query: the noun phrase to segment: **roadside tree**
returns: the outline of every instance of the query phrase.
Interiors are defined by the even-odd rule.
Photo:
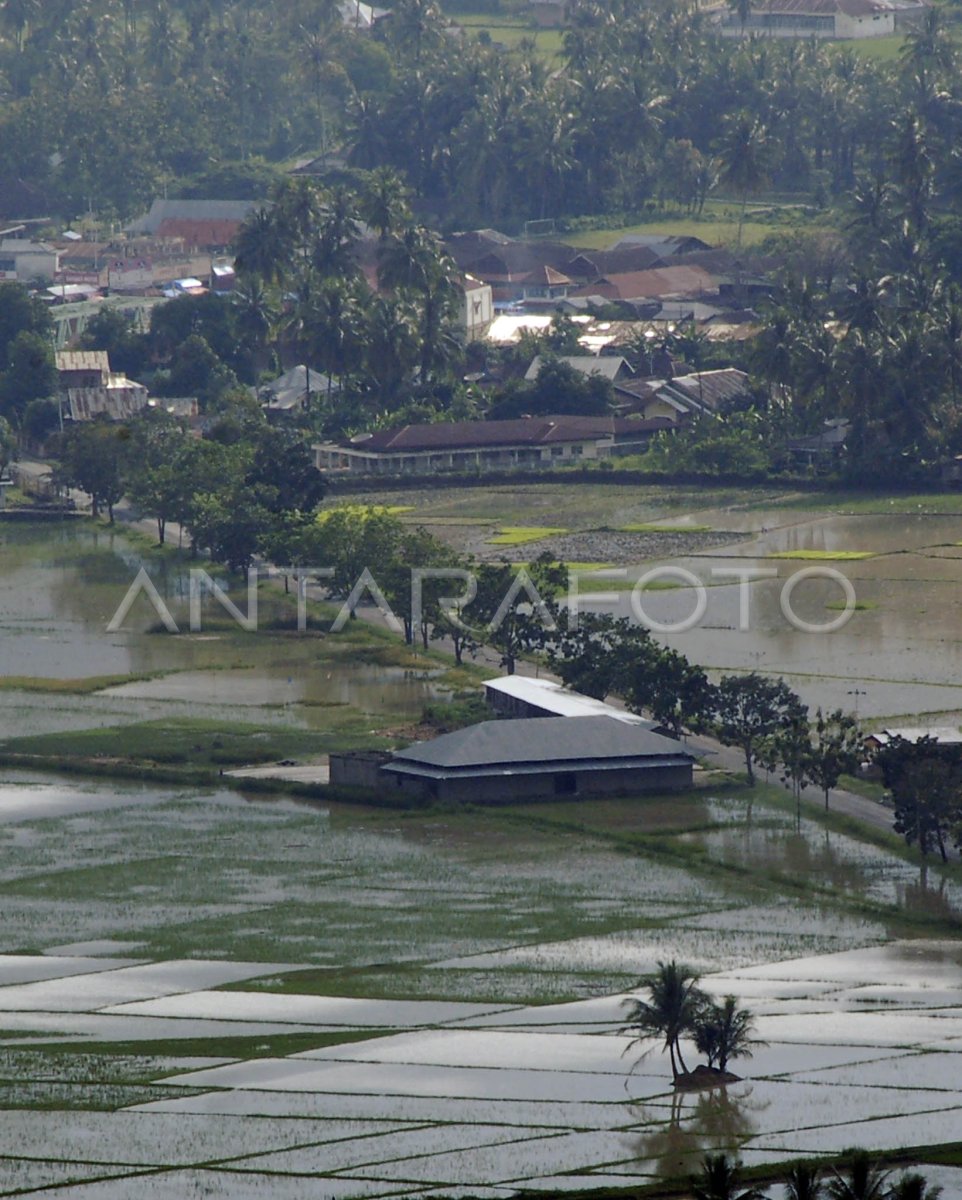
[[[723,744],[740,747],[744,755],[748,782],[752,787],[755,783],[754,764],[765,739],[771,738],[804,715],[805,710],[799,699],[783,680],[771,680],[753,671],[749,674],[723,676],[714,692],[713,713],[714,733]]]

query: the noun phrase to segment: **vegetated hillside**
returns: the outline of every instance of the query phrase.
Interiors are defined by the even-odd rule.
[[[8,183],[0,191],[0,214],[96,213],[126,217],[165,190],[198,196],[263,197],[280,164],[321,150],[353,168],[395,167],[412,187],[423,214],[450,225],[513,223],[534,218],[637,212],[649,201],[678,203],[697,213],[714,187],[738,201],[767,189],[787,190],[822,204],[853,186],[860,173],[908,181],[919,202],[931,192],[951,205],[960,181],[950,152],[959,126],[954,50],[935,8],[906,40],[896,59],[845,47],[719,37],[709,15],[672,2],[651,9],[623,0],[576,4],[557,59],[522,40],[500,45],[498,0],[487,28],[453,25],[430,0],[398,0],[389,16],[368,31],[366,6],[304,0],[256,6],[245,0],[151,2],[140,0],[10,0],[2,7],[0,151]]]

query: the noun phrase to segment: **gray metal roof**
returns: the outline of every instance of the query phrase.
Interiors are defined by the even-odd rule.
[[[260,390],[261,395],[267,395],[269,406],[272,410],[291,410],[304,404],[308,398],[308,394],[315,396],[325,396],[329,392],[336,393],[340,392],[340,385],[332,380],[325,374],[301,364],[293,367],[279,377],[263,385]]]
[[[631,368],[626,359],[622,357],[589,355],[579,356],[558,356],[557,360],[585,376],[600,375],[612,380],[618,378],[620,373],[631,374]],[[539,354],[531,362],[524,377],[527,382],[536,379],[546,359]]]
[[[598,761],[655,759],[676,761],[693,759],[678,741],[606,716],[587,717],[506,719],[483,722],[398,751],[386,768],[408,764],[439,768],[486,769],[498,766],[521,767],[536,763],[579,763],[589,765]]]
[[[604,716],[647,729],[653,729],[657,723],[640,716],[564,687],[555,681],[514,674],[484,682],[486,693],[498,693],[542,709],[546,715],[567,717]]]

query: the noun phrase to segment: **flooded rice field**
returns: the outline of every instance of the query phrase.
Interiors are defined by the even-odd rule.
[[[5,772],[0,779],[4,925],[0,972],[0,1070],[7,1107],[0,1122],[0,1193],[50,1187],[78,1200],[129,1194],[131,1172],[156,1197],[275,1195],[330,1195],[512,1194],[644,1183],[694,1169],[705,1150],[727,1149],[752,1164],[859,1145],[888,1149],[958,1140],[962,1117],[962,943],[945,936],[892,941],[891,927],[912,915],[897,887],[854,903],[826,864],[811,866],[821,899],[785,904],[794,866],[779,859],[754,879],[743,863],[730,873],[724,837],[744,849],[764,829],[768,848],[800,834],[782,831],[782,810],[761,798],[737,812],[732,800],[706,798],[698,812],[716,831],[676,833],[677,852],[704,838],[691,865],[664,857],[664,835],[629,854],[584,831],[529,826],[515,814],[399,814],[307,806],[213,792],[103,784],[91,786]],[[738,1069],[745,1081],[703,1094],[675,1093],[660,1044],[632,1042],[624,1011],[639,976],[675,955],[701,970],[706,991],[734,995],[755,1013],[760,1043]],[[865,877],[909,868],[899,857],[833,833],[826,835]],[[618,824],[645,825],[645,802],[624,801]]]
[[[726,1149],[754,1166],[856,1146],[888,1150],[962,1141],[962,880],[957,867],[921,869],[911,856],[796,814],[773,789],[704,791],[685,797],[604,801],[587,814],[562,804],[473,812],[389,812],[186,785],[87,780],[0,768],[0,1194],[55,1194],[74,1200],[183,1200],[190,1197],[508,1196],[643,1185],[694,1170],[703,1152]],[[120,535],[76,526],[0,526],[0,726],[3,738],[160,724],[228,721],[329,739],[410,721],[437,691],[437,666],[416,671],[326,649],[320,639],[246,635],[216,626],[192,637],[150,632],[151,612],[134,609],[128,631],[105,629],[144,555]],[[672,522],[737,532],[743,539],[683,560],[700,577],[719,565],[776,568],[780,578],[751,583],[752,627],[740,633],[737,586],[711,586],[704,625],[666,639],[706,666],[786,670],[809,703],[853,707],[878,716],[962,710],[954,586],[962,570],[962,516],[832,515],[780,507],[673,513]],[[734,995],[755,1014],[759,1043],[735,1068],[744,1081],[701,1093],[673,1092],[667,1055],[624,1030],[625,1003],[659,961],[686,962],[713,996]],[[847,573],[863,606],[837,634],[813,635],[786,628],[777,595],[789,571],[811,564],[773,555],[845,551],[871,556],[833,563]],[[838,585],[817,579],[796,590],[797,610],[815,622],[833,616]],[[172,609],[187,611],[182,564],[151,557],[151,572]],[[689,589],[645,593],[645,610],[667,622],[685,615]],[[950,1200],[962,1195],[953,1167],[925,1167]]]

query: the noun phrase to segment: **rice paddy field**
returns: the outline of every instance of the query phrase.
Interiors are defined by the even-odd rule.
[[[832,1156],[855,1144],[920,1163],[948,1200],[962,1195],[962,867],[923,865],[891,834],[795,805],[779,787],[748,788],[712,768],[689,794],[473,809],[396,810],[222,787],[217,770],[284,758],[312,764],[334,748],[403,742],[424,703],[454,686],[443,659],[412,656],[362,621],[336,635],[245,634],[213,619],[196,635],[153,633],[151,612],[134,609],[129,629],[105,629],[135,570],[145,561],[176,614],[186,602],[181,563],[79,522],[64,527],[0,525],[0,1102],[0,1195],[106,1198],[485,1196],[658,1191],[692,1171],[705,1151],[727,1149],[765,1176],[797,1156]],[[532,527],[540,536],[517,543],[533,554],[557,537],[628,537],[693,569],[744,562],[797,570],[781,552],[831,552],[878,608],[857,613],[834,649],[838,662],[819,686],[840,688],[847,655],[862,668],[846,684],[888,688],[903,713],[935,687],[952,692],[954,543],[962,540],[962,502],[940,497],[930,511],[862,498],[843,512],[824,497],[647,491],[539,489],[406,495],[402,517],[470,543]],[[714,996],[733,994],[755,1013],[759,1045],[734,1067],[744,1081],[697,1094],[673,1091],[667,1055],[624,1029],[625,1003],[662,960],[687,962]],[[793,655],[787,634],[763,622],[743,648],[722,621],[696,635],[719,657]],[[924,567],[940,641],[919,621],[915,571]],[[163,778],[108,778],[125,761],[163,766]],[[672,614],[688,589],[654,589],[644,602]],[[69,776],[22,766],[28,751],[73,766]],[[693,537],[730,534],[690,555],[678,554],[690,525]],[[590,554],[583,565],[603,581],[610,559]],[[752,602],[765,614],[763,585],[752,584]],[[893,646],[909,636],[904,665]]]
[[[805,820],[797,829],[775,790],[687,799],[608,800],[578,829],[574,804],[461,813],[400,813],[241,796],[233,792],[74,783],[6,771],[0,778],[2,857],[0,967],[0,1192],[81,1197],[304,1196],[510,1194],[649,1187],[693,1169],[704,1150],[726,1148],[754,1166],[861,1145],[885,1151],[960,1141],[962,1041],[962,889],[954,869],[925,873],[901,855]],[[734,994],[755,1012],[761,1045],[739,1071],[746,1079],[717,1093],[675,1094],[660,1046],[634,1045],[623,1028],[625,999],[668,956],[691,963],[713,995]]]

